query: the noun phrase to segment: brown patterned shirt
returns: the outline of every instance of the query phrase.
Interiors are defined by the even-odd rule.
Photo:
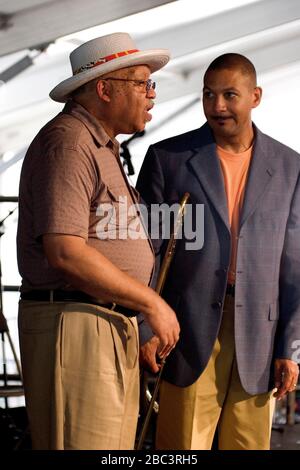
[[[42,242],[42,234],[67,234],[81,237],[123,271],[145,284],[149,283],[153,267],[154,258],[151,245],[140,220],[138,207],[132,205],[137,203],[137,194],[128,182],[119,158],[119,143],[108,136],[96,118],[80,105],[70,100],[61,112],[39,132],[28,149],[22,168],[19,197],[19,218],[17,242],[19,271],[22,277],[22,291],[41,289],[69,288],[59,272],[49,265],[43,251]]]

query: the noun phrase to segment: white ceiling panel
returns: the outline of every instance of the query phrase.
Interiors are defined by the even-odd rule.
[[[0,1],[0,56],[17,51],[21,49],[38,47],[41,45],[50,43],[59,37],[93,26],[104,23],[162,5],[171,2],[160,0],[115,0],[111,1],[105,0],[50,0],[46,1],[30,0],[18,0]]]
[[[140,49],[159,47],[170,48],[173,58],[166,68],[154,75],[157,82],[157,104],[192,94],[200,95],[203,73],[210,62],[219,55],[226,52],[238,52],[247,56],[256,66],[260,82],[267,75],[280,76],[282,70],[293,70],[294,82],[300,81],[300,0],[246,0],[242,3],[238,0],[210,0],[211,11],[207,10],[205,19],[199,1],[193,0],[181,0],[152,11],[147,19],[147,12],[132,17],[132,22],[130,27],[130,17],[107,25],[109,32],[126,30],[134,36]],[[31,53],[33,65],[9,80],[5,80],[5,74],[10,66],[28,54],[28,50],[0,58],[0,77],[3,81],[0,91],[0,154],[26,146],[36,131],[60,109],[61,105],[56,104],[49,99],[48,93],[56,84],[70,75],[69,54],[81,41],[89,39],[88,35],[98,35],[97,30],[86,31],[62,38],[38,56],[36,51]],[[12,4],[15,8],[21,4],[29,6],[34,4],[38,8],[52,7],[56,4],[65,4],[67,0],[42,2],[21,2],[15,1],[9,2],[0,0],[0,11]],[[149,7],[150,1],[114,1],[108,2],[111,16],[117,16],[116,10],[120,3],[128,7],[138,3],[141,10],[144,3]],[[174,12],[185,6],[185,17],[181,24]],[[160,21],[153,20],[153,12],[159,17]],[[186,13],[189,9],[192,13],[189,21]],[[153,23],[159,23],[159,29],[153,29]],[[94,2],[80,0],[81,4]],[[0,30],[0,51],[2,45]],[[77,1],[73,0],[71,4],[75,5]],[[291,82],[290,75],[286,82]],[[103,3],[99,0],[97,4]]]
[[[228,11],[222,11],[217,14],[185,24],[167,28],[155,34],[146,35],[142,39],[142,47],[146,48],[161,47],[169,48],[172,52],[173,57],[185,56],[193,52],[203,50],[216,45],[221,44],[250,35],[253,35],[300,19],[300,0],[265,0],[252,3],[232,9]],[[261,47],[265,46],[262,42]],[[300,36],[300,27],[298,33]]]
[[[9,14],[18,12],[19,13],[25,10],[35,8],[43,4],[50,3],[54,3],[57,1],[55,0],[0,0],[0,12],[3,13]]]

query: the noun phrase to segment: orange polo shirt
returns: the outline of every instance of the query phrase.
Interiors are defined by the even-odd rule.
[[[220,162],[222,170],[226,192],[230,226],[231,230],[231,257],[228,278],[228,283],[235,283],[236,262],[237,254],[237,242],[239,230],[239,220],[244,198],[245,189],[252,152],[252,146],[247,150],[241,153],[233,153],[226,151],[217,145],[217,152]]]

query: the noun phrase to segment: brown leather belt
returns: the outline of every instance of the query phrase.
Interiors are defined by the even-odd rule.
[[[76,302],[92,304],[100,306],[108,309],[113,310],[124,315],[128,317],[136,316],[139,312],[130,309],[121,305],[113,303],[101,303],[91,296],[83,292],[79,291],[67,291],[61,290],[55,289],[57,290],[33,290],[25,292],[21,292],[21,299],[24,300],[36,301],[55,302]]]

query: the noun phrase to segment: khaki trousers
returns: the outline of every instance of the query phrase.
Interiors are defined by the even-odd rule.
[[[160,389],[159,412],[157,425],[156,444],[156,449],[205,450],[211,449],[216,428],[218,428],[218,449],[223,450],[268,450],[270,446],[271,425],[275,402],[271,392],[253,396],[245,392],[240,381],[235,358],[234,337],[234,298],[226,296],[222,322],[219,334],[207,367],[196,382],[190,386],[181,388],[164,381]]]
[[[90,450],[105,449],[133,449],[138,415],[139,395],[138,342],[136,319],[127,317],[95,305],[76,303],[19,301],[19,331],[26,404],[33,446],[34,449],[86,449]]]

